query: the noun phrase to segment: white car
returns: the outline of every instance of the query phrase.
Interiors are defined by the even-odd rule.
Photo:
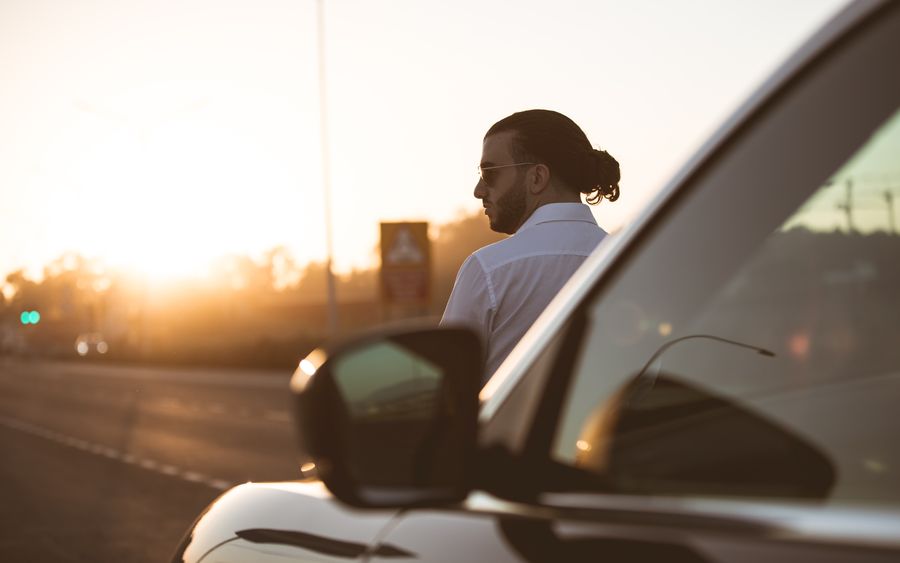
[[[304,481],[239,485],[215,501],[188,532],[173,561],[455,561],[879,562],[900,561],[900,233],[894,219],[893,197],[900,185],[900,1],[863,1],[852,4],[805,45],[711,139],[632,225],[597,248],[480,392],[482,351],[475,335],[463,328],[418,329],[371,334],[333,349],[318,350],[302,361],[293,379]]]

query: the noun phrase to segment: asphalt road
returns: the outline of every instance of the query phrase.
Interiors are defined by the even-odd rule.
[[[288,389],[289,374],[215,371],[13,360],[0,358],[0,561],[166,561],[186,529],[207,504],[232,484],[248,481],[290,480],[298,477]]]

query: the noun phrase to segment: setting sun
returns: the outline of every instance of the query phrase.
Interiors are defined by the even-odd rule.
[[[307,238],[316,241],[324,230],[320,212],[303,212],[300,201],[315,199],[319,181],[318,170],[313,168],[304,187],[300,182],[295,170],[249,135],[240,135],[241,116],[232,114],[228,121],[218,121],[222,114],[211,101],[202,101],[151,119],[139,113],[137,118],[79,103],[80,114],[56,139],[47,156],[49,180],[57,186],[54,206],[46,208],[55,236],[67,242],[71,249],[157,280],[205,275],[216,258],[235,252],[253,252],[275,244],[280,233],[296,228],[295,243]],[[297,247],[297,255],[316,258],[316,248]],[[315,147],[309,144],[303,154],[317,154]],[[278,112],[278,106],[259,111]]]

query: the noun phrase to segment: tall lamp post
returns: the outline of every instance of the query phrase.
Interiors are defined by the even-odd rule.
[[[324,0],[316,0],[317,18],[318,64],[319,81],[320,129],[321,156],[326,238],[326,269],[328,336],[332,337],[336,335],[339,329],[339,321],[336,300],[336,294],[335,279],[333,271],[333,237],[331,199],[330,157],[328,141],[326,94],[324,19]]]

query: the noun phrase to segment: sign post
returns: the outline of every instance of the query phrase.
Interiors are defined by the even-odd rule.
[[[427,312],[430,299],[431,271],[431,253],[427,222],[382,222],[380,226],[381,230],[381,255],[380,294],[386,318],[391,319],[423,315]]]

